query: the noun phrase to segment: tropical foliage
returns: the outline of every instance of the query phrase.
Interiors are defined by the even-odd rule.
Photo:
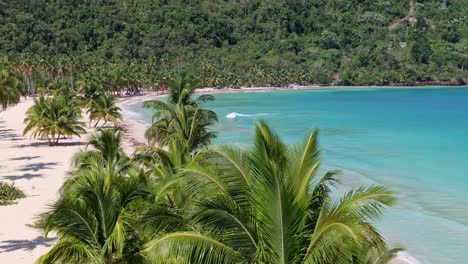
[[[13,185],[2,181],[0,181],[0,206],[5,205],[9,205],[14,203],[19,199],[25,198],[26,196],[24,192]]]
[[[181,75],[169,84],[167,102],[156,100],[146,101],[143,107],[155,109],[152,119],[152,124],[145,134],[146,137],[151,144],[157,143],[163,146],[168,146],[170,142],[177,141],[179,146],[186,147],[188,152],[191,152],[209,144],[216,135],[207,129],[217,121],[217,114],[210,110],[200,108],[201,103],[215,99],[212,95],[204,94],[194,98],[194,94],[195,88],[186,75]]]
[[[31,137],[47,140],[51,146],[58,144],[61,138],[75,135],[80,137],[80,134],[87,132],[83,127],[84,123],[80,121],[81,117],[81,110],[77,103],[70,98],[63,96],[58,96],[51,98],[45,98],[41,96],[40,98],[36,99],[34,105],[29,108],[25,119],[26,126],[23,132],[23,134],[31,133]]]
[[[132,220],[139,202],[145,195],[146,178],[136,171],[130,171],[126,174],[121,172],[119,167],[112,164],[102,165],[98,159],[92,162],[88,168],[78,171],[65,183],[62,196],[54,204],[49,211],[41,215],[41,225],[46,233],[53,230],[58,234],[59,240],[50,251],[39,259],[37,263],[126,263],[135,263],[141,258],[138,253],[138,248],[132,251],[130,243],[138,243],[135,239],[135,232]]]
[[[270,129],[263,121],[257,125],[255,138],[250,148],[246,150],[233,147],[224,147],[213,150],[210,160],[211,166],[190,165],[185,167],[180,177],[190,195],[194,208],[190,223],[182,229],[162,234],[146,244],[145,251],[154,263],[161,263],[169,259],[177,259],[182,263],[352,263],[371,249],[382,254],[387,253],[385,243],[373,225],[373,221],[381,217],[383,208],[393,204],[395,200],[393,193],[382,186],[362,187],[349,192],[339,199],[333,199],[330,194],[331,188],[337,183],[336,172],[329,172],[322,176],[317,175],[320,161],[317,145],[317,132],[311,133],[301,146],[288,147]],[[179,220],[177,215],[173,221]]]
[[[188,1],[145,0],[83,1],[58,0],[54,1],[34,0],[1,1],[0,9],[0,50],[8,59],[8,63],[20,73],[31,94],[54,78],[65,78],[70,83],[80,87],[89,86],[116,94],[138,93],[141,87],[155,88],[177,73],[187,70],[200,78],[200,86],[232,86],[306,84],[334,84],[359,85],[401,83],[415,84],[419,81],[441,81],[456,78],[466,79],[468,36],[466,0],[389,1],[385,0],[364,1],[346,0],[335,1],[315,0],[278,0],[274,1],[256,0],[228,1],[210,0]]]
[[[130,166],[130,160],[123,150],[122,144],[121,129],[99,129],[97,134],[94,134],[89,141],[86,150],[78,152],[74,157],[73,162],[78,169],[89,168],[97,161],[101,164],[107,166],[111,164],[119,168],[120,171],[126,171]],[[91,150],[87,148],[91,146]]]
[[[7,107],[18,103],[20,99],[21,95],[21,83],[19,79],[11,72],[4,68],[0,68],[0,104],[3,109],[7,108]]]
[[[104,121],[103,126],[105,126],[108,122],[112,122],[116,126],[118,121],[122,119],[121,109],[116,106],[116,98],[112,97],[110,93],[106,92],[97,96],[96,98],[91,97],[89,103],[88,102],[89,108],[88,112],[91,124],[94,119],[96,122],[93,127],[96,127],[100,121]]]
[[[58,232],[59,240],[51,250],[39,259],[38,263],[324,263],[385,263],[398,249],[388,250],[385,242],[374,226],[386,207],[395,203],[395,195],[383,186],[360,187],[340,197],[333,196],[332,191],[339,180],[335,171],[319,175],[320,157],[316,132],[311,133],[301,145],[288,146],[263,122],[259,122],[250,148],[227,146],[197,150],[191,153],[178,149],[179,141],[171,141],[166,149],[150,146],[141,147],[131,160],[122,150],[119,129],[100,130],[89,142],[91,148],[76,154],[72,176],[65,183],[60,197],[49,210],[40,216],[40,227],[47,232]]]

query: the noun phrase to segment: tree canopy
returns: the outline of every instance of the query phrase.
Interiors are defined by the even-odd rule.
[[[92,1],[76,0],[19,0],[0,2],[0,50],[28,81],[35,72],[48,72],[44,75],[59,76],[97,76],[106,75],[114,86],[137,87],[152,86],[181,71],[192,72],[200,78],[199,86],[282,85],[291,83],[310,84],[339,84],[352,85],[406,83],[428,80],[467,79],[466,69],[468,58],[468,8],[464,0],[452,0],[448,1],[430,0],[419,2],[408,1],[366,0],[234,0],[230,1],[218,0],[105,0]],[[100,81],[94,85],[107,86],[106,81]]]

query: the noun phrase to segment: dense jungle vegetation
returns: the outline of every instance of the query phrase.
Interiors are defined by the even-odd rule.
[[[418,2],[379,0],[146,0],[14,0],[0,0],[0,49],[3,56],[0,65],[16,71],[34,89],[41,87],[45,89],[58,77],[68,78],[73,85],[95,80],[95,87],[157,87],[166,79],[180,72],[190,72],[199,79],[199,85],[216,87],[260,85],[315,84],[361,85],[402,83],[410,84],[420,81],[454,80],[463,84],[468,75],[465,69],[468,61],[468,6],[465,0],[422,0]]]

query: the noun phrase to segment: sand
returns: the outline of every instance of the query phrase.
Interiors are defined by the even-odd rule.
[[[57,238],[53,235],[45,239],[41,232],[28,226],[34,223],[36,215],[44,211],[57,197],[59,189],[67,176],[73,154],[77,152],[87,141],[88,136],[76,137],[61,141],[59,146],[49,147],[47,142],[37,141],[21,134],[24,127],[23,121],[26,111],[33,103],[32,99],[28,99],[0,113],[0,180],[12,183],[26,193],[27,197],[19,200],[17,204],[6,206],[0,206],[0,263],[33,263],[40,256],[48,251],[54,243]]]
[[[33,99],[26,99],[15,106],[0,112],[0,180],[11,183],[25,192],[27,197],[19,200],[17,204],[5,206],[0,206],[0,263],[5,264],[33,263],[53,246],[56,241],[56,236],[50,233],[47,239],[42,232],[31,227],[35,221],[35,217],[40,213],[45,211],[54,201],[58,196],[60,188],[67,177],[73,155],[85,146],[91,134],[84,135],[80,138],[76,137],[69,139],[62,140],[58,146],[49,147],[47,142],[31,139],[27,136],[21,136],[24,126],[23,122],[26,111],[33,103]],[[145,143],[144,134],[147,125],[134,121],[130,116],[125,116],[123,123],[126,130],[124,137],[124,146],[127,153],[131,154],[136,146]],[[86,128],[90,134],[95,130]],[[137,100],[138,96],[131,99]],[[124,99],[120,105],[128,99]]]
[[[75,137],[71,139],[63,140],[58,146],[50,147],[47,143],[21,136],[24,126],[23,121],[26,111],[33,103],[32,99],[26,99],[15,106],[0,112],[0,180],[13,183],[25,192],[28,197],[19,200],[17,204],[6,206],[0,206],[0,264],[11,264],[33,263],[53,246],[57,238],[51,233],[46,240],[41,231],[30,227],[34,222],[37,215],[45,210],[57,198],[59,190],[68,175],[72,157],[80,148],[84,148],[90,134],[84,135],[80,138]],[[157,97],[154,93],[148,95],[131,97],[120,99],[118,104],[122,109],[124,116],[122,123],[124,130],[124,147],[127,153],[131,154],[136,146],[145,144],[144,132],[148,125],[138,120],[129,107],[132,104]],[[213,93],[267,90],[284,90],[284,88],[228,89],[218,89],[207,88],[197,91],[201,93]],[[415,259],[403,253],[397,259],[392,260],[391,264],[401,264],[418,263]],[[317,89],[315,86],[308,89]],[[93,130],[88,129],[91,134]]]

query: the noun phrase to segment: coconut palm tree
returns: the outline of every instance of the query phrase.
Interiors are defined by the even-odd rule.
[[[152,108],[156,110],[152,117],[153,122],[150,128],[146,131],[145,136],[151,144],[158,143],[162,145],[167,145],[173,140],[184,141],[189,147],[189,151],[195,150],[203,146],[208,145],[216,135],[207,129],[217,121],[217,114],[211,110],[199,108],[202,102],[214,100],[214,96],[205,94],[195,98],[193,85],[189,82],[185,75],[181,75],[169,84],[169,94],[166,102],[156,100],[146,101],[143,106],[147,108]]]
[[[3,109],[7,108],[7,107],[18,103],[20,99],[21,95],[21,86],[20,82],[17,77],[10,73],[5,67],[0,70],[0,104]]]
[[[99,160],[102,166],[118,166],[122,172],[130,168],[132,163],[129,157],[125,153],[122,146],[121,128],[113,128],[111,129],[99,129],[97,133],[92,136],[87,145],[87,150],[78,152],[73,159],[74,166],[79,169],[89,168],[95,160]],[[88,149],[89,146],[92,149]]]
[[[27,57],[28,55],[25,55],[26,57],[21,59],[21,63],[17,66],[17,70],[22,73],[24,82],[28,89],[29,95],[31,95],[35,97],[35,86],[34,79],[33,77],[36,70],[34,61],[31,58]]]
[[[185,184],[185,190],[193,195],[192,204],[196,205],[190,228],[161,234],[147,244],[144,251],[154,262],[161,263],[168,259],[177,259],[179,263],[355,263],[358,254],[369,248],[385,252],[385,242],[373,226],[373,221],[380,217],[385,206],[394,204],[395,198],[392,192],[381,186],[361,187],[350,191],[340,198],[331,198],[331,187],[338,182],[335,172],[329,172],[322,176],[318,176],[320,161],[317,143],[318,132],[312,132],[301,145],[288,147],[277,137],[263,121],[257,125],[253,143],[249,149],[242,149],[235,147],[223,147],[213,151],[211,159],[212,166],[193,165],[184,168],[181,179]]]
[[[197,150],[205,146],[207,146],[216,135],[213,131],[209,131],[209,127],[217,120],[216,114],[211,112],[211,110],[201,109],[193,106],[169,105],[169,109],[157,111],[153,116],[153,124],[149,127],[145,133],[145,136],[151,144],[158,143],[163,146],[167,146],[173,141],[177,141],[181,144],[187,146],[189,152]]]
[[[40,215],[39,226],[45,231],[46,235],[50,232],[56,232],[58,236],[58,241],[46,254],[40,257],[36,263],[143,263],[138,251],[141,244],[133,224],[138,214],[134,212],[145,196],[146,176],[133,168],[126,174],[122,174],[119,167],[109,166],[102,166],[99,159],[95,159],[89,168],[78,171],[64,184],[62,195],[47,212]]]
[[[168,103],[172,104],[187,105],[198,106],[202,103],[208,101],[214,101],[214,96],[207,94],[203,94],[195,98],[194,97],[196,87],[194,81],[190,77],[185,74],[179,74],[174,80],[170,81],[168,86],[169,88]]]
[[[57,145],[60,139],[64,136],[71,136],[75,135],[80,137],[80,134],[87,132],[83,127],[84,123],[80,122],[81,114],[79,106],[72,100],[58,95],[57,97],[45,99],[43,96],[36,100],[35,99],[35,104],[27,110],[27,115],[24,121],[26,124],[23,134],[31,133],[31,137],[36,138],[44,139],[48,140],[50,146]]]
[[[94,100],[90,101],[88,113],[89,113],[90,123],[94,120],[97,120],[94,126],[95,128],[102,119],[104,121],[103,126],[105,126],[108,122],[112,122],[116,127],[118,120],[122,119],[121,109],[116,105],[116,100],[107,91],[106,93],[101,94]]]
[[[191,164],[196,164],[200,158],[199,155],[192,155],[188,152],[186,147],[175,142],[171,142],[167,149],[164,149],[153,146],[145,146],[138,148],[134,155],[134,159],[144,170],[147,176],[152,179],[148,187],[148,191],[152,194],[152,204],[144,214],[142,225],[148,232],[147,233],[152,234],[166,230],[172,231],[184,229],[190,221],[192,210],[191,198],[184,188],[185,186],[179,176],[183,168]]]
[[[165,233],[184,230],[192,230],[194,207],[192,194],[186,191],[187,186],[180,176],[185,167],[197,164],[204,164],[205,159],[204,152],[189,153],[186,146],[173,140],[165,149],[149,145],[141,147],[135,152],[134,159],[143,169],[150,180],[147,188],[149,195],[145,210],[140,211],[141,218],[140,221],[135,223],[146,242],[151,240],[157,234]],[[179,263],[178,256],[169,257],[162,262],[165,263]]]
[[[388,249],[384,248],[383,250],[377,250],[374,248],[364,248],[364,252],[363,250],[362,253],[357,253],[357,255],[354,262],[352,263],[363,264],[388,264],[392,259],[396,258],[398,253],[404,250],[403,248],[394,248]]]

